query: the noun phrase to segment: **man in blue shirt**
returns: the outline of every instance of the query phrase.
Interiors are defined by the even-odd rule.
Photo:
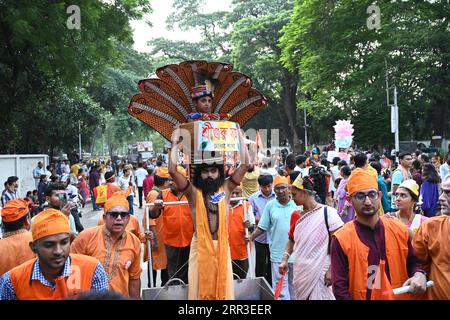
[[[279,272],[279,266],[282,261],[286,242],[287,242],[291,216],[294,211],[299,209],[295,203],[291,198],[289,192],[289,178],[281,176],[276,176],[273,184],[276,198],[267,204],[260,220],[257,229],[248,238],[251,242],[257,237],[267,231],[268,233],[270,255],[272,270],[272,288],[275,290],[282,276]],[[293,285],[293,259],[291,255],[288,261],[288,271],[282,285],[282,289],[279,298],[281,300],[289,300],[295,297]]]
[[[272,175],[268,174],[258,176],[258,183],[261,190],[250,196],[249,201],[254,213],[256,225],[258,224],[268,202],[275,199],[276,197],[272,187],[273,179]],[[269,246],[266,233],[265,233],[255,238],[254,242],[255,248],[255,254],[256,258],[255,271],[257,277],[264,277],[270,285],[272,284],[271,267]]]
[[[384,178],[381,174],[381,164],[378,162],[371,162],[370,164],[372,168],[376,170],[378,174],[377,178],[379,191],[383,192],[382,193],[381,203],[383,208],[384,213],[392,212],[391,211],[391,207],[388,192],[387,185]]]

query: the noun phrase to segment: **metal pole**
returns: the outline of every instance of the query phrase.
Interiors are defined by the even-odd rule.
[[[253,278],[252,264],[252,260],[250,246],[251,245],[249,241],[247,244],[248,263],[249,267],[248,270],[248,274],[249,278]],[[247,208],[245,200],[241,200],[244,210],[244,222],[246,221],[247,215]],[[249,231],[248,233],[248,228],[244,226],[245,230],[245,236],[248,237]]]
[[[149,282],[148,286],[151,288],[155,287],[154,286],[153,271],[152,255],[151,242],[148,238],[147,241],[147,252],[148,256],[147,267],[147,271]],[[146,224],[145,227],[146,231],[147,229],[147,235],[150,231],[148,218],[149,219],[150,218],[148,212],[148,206],[145,206],[144,215]]]
[[[395,138],[395,148],[397,151],[398,154],[399,152],[399,117],[397,101],[397,89],[395,85],[394,87],[394,106],[396,123]],[[396,157],[397,163],[398,161],[398,157]]]
[[[81,139],[81,124],[79,119],[79,158],[81,163],[82,158],[82,154]]]

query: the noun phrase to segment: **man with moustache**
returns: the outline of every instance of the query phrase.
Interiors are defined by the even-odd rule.
[[[333,234],[331,249],[331,275],[334,295],[337,300],[365,300],[394,298],[389,287],[396,288],[404,286],[411,286],[410,293],[396,296],[395,299],[413,299],[418,297],[410,294],[420,294],[426,291],[426,275],[412,245],[409,233],[406,227],[400,222],[388,217],[378,215],[381,194],[378,190],[377,178],[363,169],[352,173],[347,182],[348,194],[347,199],[353,206],[356,213],[356,219],[349,222]],[[386,280],[386,286],[380,286],[378,282],[372,283],[378,277]],[[386,291],[389,295],[383,296]],[[382,293],[380,297],[378,288]]]
[[[179,154],[179,147],[181,130],[177,128],[172,135],[172,146],[169,159],[169,172],[179,191],[187,196],[194,228],[194,235],[192,240],[189,261],[189,299],[212,300],[226,300],[234,299],[234,292],[230,251],[228,238],[227,215],[227,210],[233,190],[242,180],[249,167],[249,156],[247,148],[243,148],[241,158],[241,164],[227,180],[225,180],[224,165],[215,163],[204,163],[196,165],[192,182],[188,181],[186,177],[177,171],[177,162]],[[239,130],[240,146],[245,146],[244,140]]]
[[[61,211],[50,208],[37,215],[32,228],[32,241],[30,245],[31,250],[37,255],[36,259],[29,260],[5,273],[0,280],[0,300],[53,300],[64,299],[69,296],[92,290],[99,291],[108,290],[108,280],[104,269],[97,259],[77,254],[69,254],[70,248],[70,229],[68,219]]]
[[[73,242],[70,249],[74,253],[90,256],[98,259],[102,264],[107,274],[111,290],[131,298],[139,300],[141,286],[140,277],[142,270],[140,264],[141,241],[135,235],[125,230],[130,218],[129,203],[126,197],[127,192],[117,192],[110,198],[106,202],[104,206],[104,225],[91,228],[84,230]]]
[[[430,218],[422,223],[413,240],[413,245],[417,252],[419,259],[423,261],[426,270],[429,274],[429,278],[434,281],[434,286],[428,290],[424,298],[432,300],[450,300],[450,271],[449,267],[450,255],[450,176],[447,176],[441,186],[441,193],[439,198],[439,202],[442,215]]]
[[[256,230],[246,239],[252,241],[263,233],[267,232],[269,241],[269,247],[271,264],[272,284],[272,288],[275,289],[282,276],[279,270],[279,267],[283,260],[285,245],[288,239],[288,234],[290,227],[290,221],[293,212],[299,209],[290,196],[289,187],[289,178],[283,176],[277,175],[273,182],[276,198],[268,203],[265,208]],[[294,299],[295,293],[293,283],[293,257],[289,256],[287,273],[282,285],[282,289],[279,298],[281,300],[287,300]]]

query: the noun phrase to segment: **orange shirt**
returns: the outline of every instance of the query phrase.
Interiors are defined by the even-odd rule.
[[[228,207],[228,225],[229,239],[231,255],[232,260],[242,260],[248,258],[247,247],[245,240],[244,215],[244,207],[240,204],[234,208]],[[249,207],[249,202],[246,201],[247,211]]]
[[[194,228],[190,212],[189,204],[182,204],[180,205],[173,205],[165,206],[161,215],[163,218],[164,243],[173,247],[186,247],[190,245],[194,232]],[[162,190],[163,201],[166,202],[187,201],[187,197],[183,195],[180,200],[170,189]]]
[[[126,231],[130,232],[140,239],[141,242],[145,242],[145,235],[142,231],[141,233],[141,228],[139,222],[139,221],[134,215],[130,215],[130,219],[129,222],[126,227]],[[104,224],[103,214],[100,219],[99,218],[97,226],[99,226]]]
[[[31,232],[22,229],[13,234],[12,232],[9,237],[6,233],[4,239],[0,239],[0,257],[1,261],[0,266],[0,277],[5,273],[17,266],[27,261],[36,257],[29,246],[29,243],[33,241]]]
[[[61,293],[58,289],[58,278],[56,281],[56,288],[54,291],[49,287],[36,280],[31,281],[32,272],[36,259],[32,259],[16,267],[9,272],[12,286],[18,300],[58,300],[62,299]],[[69,296],[80,294],[91,290],[92,279],[98,264],[97,259],[82,255],[70,254],[71,261],[70,268],[70,276],[64,280],[62,280],[63,286],[65,286]]]
[[[167,259],[166,252],[164,244],[164,222],[161,214],[157,219],[150,219],[150,225],[154,225],[156,229],[156,238],[157,236],[158,249],[156,250],[152,247],[152,264],[154,270],[162,270],[167,268]],[[159,191],[154,188],[149,193],[146,198],[146,203],[153,203],[156,199],[159,193]],[[148,249],[147,244],[145,244],[144,262],[148,260],[148,253],[147,255]],[[144,214],[143,222],[145,227],[147,222],[147,218]],[[148,208],[151,209],[151,207]]]
[[[142,271],[140,264],[140,258],[141,244],[138,238],[130,232],[125,231],[121,238],[115,243],[113,243],[109,232],[104,225],[87,229],[81,232],[71,245],[71,252],[86,255],[97,258],[102,264],[108,276],[109,284],[111,290],[122,294],[129,297],[129,279],[140,279],[140,275]]]
[[[429,279],[434,281],[434,286],[427,289],[426,297],[431,300],[450,300],[450,216],[443,215],[431,218],[423,222],[414,237],[412,243],[416,251],[417,257],[424,262],[426,270],[429,274]]]

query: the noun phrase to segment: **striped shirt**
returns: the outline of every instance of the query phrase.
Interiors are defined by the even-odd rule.
[[[91,290],[100,291],[109,290],[109,285],[106,273],[103,267],[99,261],[94,272],[91,285]],[[9,272],[7,272],[0,279],[0,300],[17,300],[16,296],[15,291],[12,284]],[[41,270],[37,259],[33,267],[31,278],[31,280],[38,281],[42,284],[55,290],[56,285],[52,285],[44,276]],[[70,273],[70,255],[66,260],[63,271],[61,276],[65,277],[69,277]]]
[[[1,201],[3,206],[9,201],[14,199],[18,199],[19,197],[18,192],[16,191],[12,191],[8,189],[5,189],[2,194]]]

